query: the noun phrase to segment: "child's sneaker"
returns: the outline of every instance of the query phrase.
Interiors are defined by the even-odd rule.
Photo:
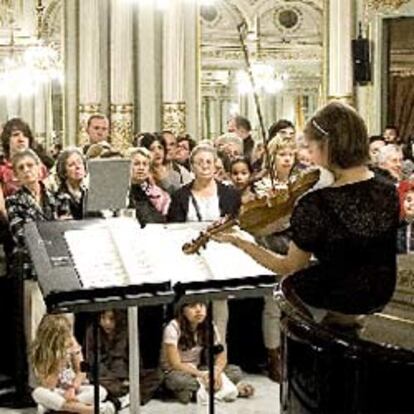
[[[115,408],[112,402],[108,401],[107,401],[100,404],[100,414],[115,414],[116,412]]]

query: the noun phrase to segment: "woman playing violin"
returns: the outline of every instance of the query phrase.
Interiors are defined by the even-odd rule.
[[[291,219],[292,238],[286,256],[278,255],[245,239],[242,233],[235,230],[215,236],[216,240],[229,242],[242,249],[260,263],[280,275],[288,275],[300,300],[309,307],[327,310],[329,314],[346,320],[347,315],[368,314],[382,309],[392,296],[396,280],[396,236],[398,223],[399,205],[395,187],[375,177],[366,165],[369,159],[367,130],[364,121],[354,109],[338,102],[333,102],[320,109],[308,122],[304,131],[313,162],[330,170],[336,179],[330,186],[310,192],[301,198],[294,208]],[[317,260],[316,264],[309,266],[312,254]]]

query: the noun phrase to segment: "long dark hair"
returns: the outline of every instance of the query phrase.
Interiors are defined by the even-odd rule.
[[[186,306],[190,306],[193,304],[184,304],[179,306],[176,312],[176,319],[179,325],[181,333],[180,337],[178,341],[178,348],[183,351],[193,348],[198,345],[204,348],[208,346],[209,335],[209,331],[207,323],[207,318],[204,319],[204,321],[197,325],[196,331],[192,330],[190,323],[184,314],[184,309]]]

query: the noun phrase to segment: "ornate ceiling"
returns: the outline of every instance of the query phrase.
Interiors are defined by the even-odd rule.
[[[202,46],[201,50],[203,74],[203,85],[222,84],[223,70],[227,70],[244,68],[244,62],[237,29],[237,25],[244,21],[247,23],[248,31],[246,41],[251,59],[271,64],[278,71],[289,72],[290,85],[297,87],[300,82],[304,85],[317,87],[320,82],[321,72],[323,33],[323,0],[284,1],[280,0],[215,0],[212,5],[201,7]]]

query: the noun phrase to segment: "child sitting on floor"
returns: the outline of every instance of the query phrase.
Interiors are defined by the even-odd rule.
[[[165,388],[170,391],[181,403],[188,404],[196,395],[202,403],[207,402],[207,392],[209,381],[209,371],[202,368],[201,363],[202,354],[208,343],[208,330],[206,318],[206,305],[199,303],[184,304],[178,307],[175,318],[165,327],[161,355],[161,366],[165,374]],[[222,350],[215,356],[214,379],[215,399],[221,401],[233,401],[238,397],[250,397],[254,392],[252,385],[240,383],[242,375],[239,367],[227,365],[226,351]],[[220,340],[216,328],[214,328],[214,341],[217,346]]]
[[[42,319],[37,330],[32,352],[32,361],[35,374],[40,384],[33,392],[33,399],[38,404],[39,412],[46,412],[50,410],[67,413],[94,414],[94,390],[93,385],[87,384],[85,375],[81,370],[81,363],[83,359],[81,348],[72,334],[72,326],[65,315],[50,315],[46,314]],[[100,397],[101,401],[100,414],[115,414],[115,408],[110,401],[103,402],[108,394],[104,388],[100,386]]]

